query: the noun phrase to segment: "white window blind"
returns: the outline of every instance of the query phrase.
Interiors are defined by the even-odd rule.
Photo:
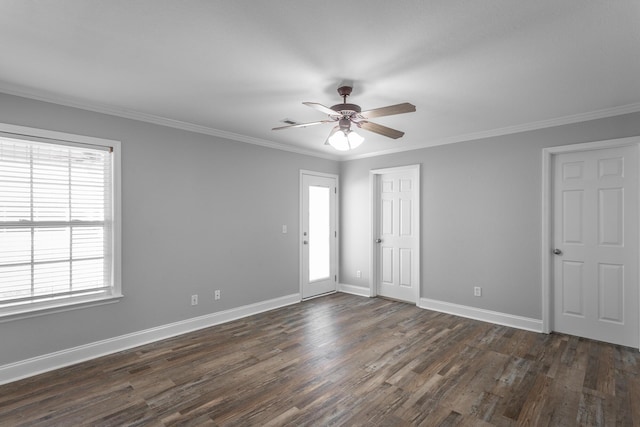
[[[88,145],[66,142],[40,140],[36,138],[8,137],[0,135],[0,308],[35,305],[45,302],[53,302],[87,296],[101,297],[112,294],[114,286],[112,265],[113,261],[112,149],[108,146]]]

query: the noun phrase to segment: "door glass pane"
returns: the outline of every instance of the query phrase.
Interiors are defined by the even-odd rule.
[[[329,278],[330,276],[330,188],[317,186],[309,186],[309,282]]]

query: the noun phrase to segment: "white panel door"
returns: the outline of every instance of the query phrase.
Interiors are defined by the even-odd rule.
[[[639,340],[638,295],[638,160],[637,145],[622,147],[558,154],[554,158],[554,182],[553,231],[554,257],[553,291],[554,309],[553,329],[560,332],[638,348]]]
[[[419,176],[416,168],[402,171],[383,173],[377,175],[377,220],[378,224],[376,241],[377,247],[377,295],[414,303],[417,303],[419,283],[419,235],[418,231],[419,211],[417,188]]]
[[[336,291],[337,279],[337,226],[336,217],[337,181],[335,177],[314,175],[303,173],[301,181],[301,291],[303,299],[312,297]]]

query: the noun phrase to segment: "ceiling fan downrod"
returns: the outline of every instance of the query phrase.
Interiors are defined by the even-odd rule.
[[[342,86],[337,89],[339,95],[343,97],[343,103],[346,104],[346,98],[350,95],[352,91],[352,87],[348,86]]]

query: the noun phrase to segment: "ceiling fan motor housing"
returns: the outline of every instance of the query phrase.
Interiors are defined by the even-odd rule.
[[[345,103],[341,103],[343,104],[338,104],[334,105],[330,108],[343,116],[350,116],[353,114],[362,112],[361,111],[361,107],[355,104]]]

